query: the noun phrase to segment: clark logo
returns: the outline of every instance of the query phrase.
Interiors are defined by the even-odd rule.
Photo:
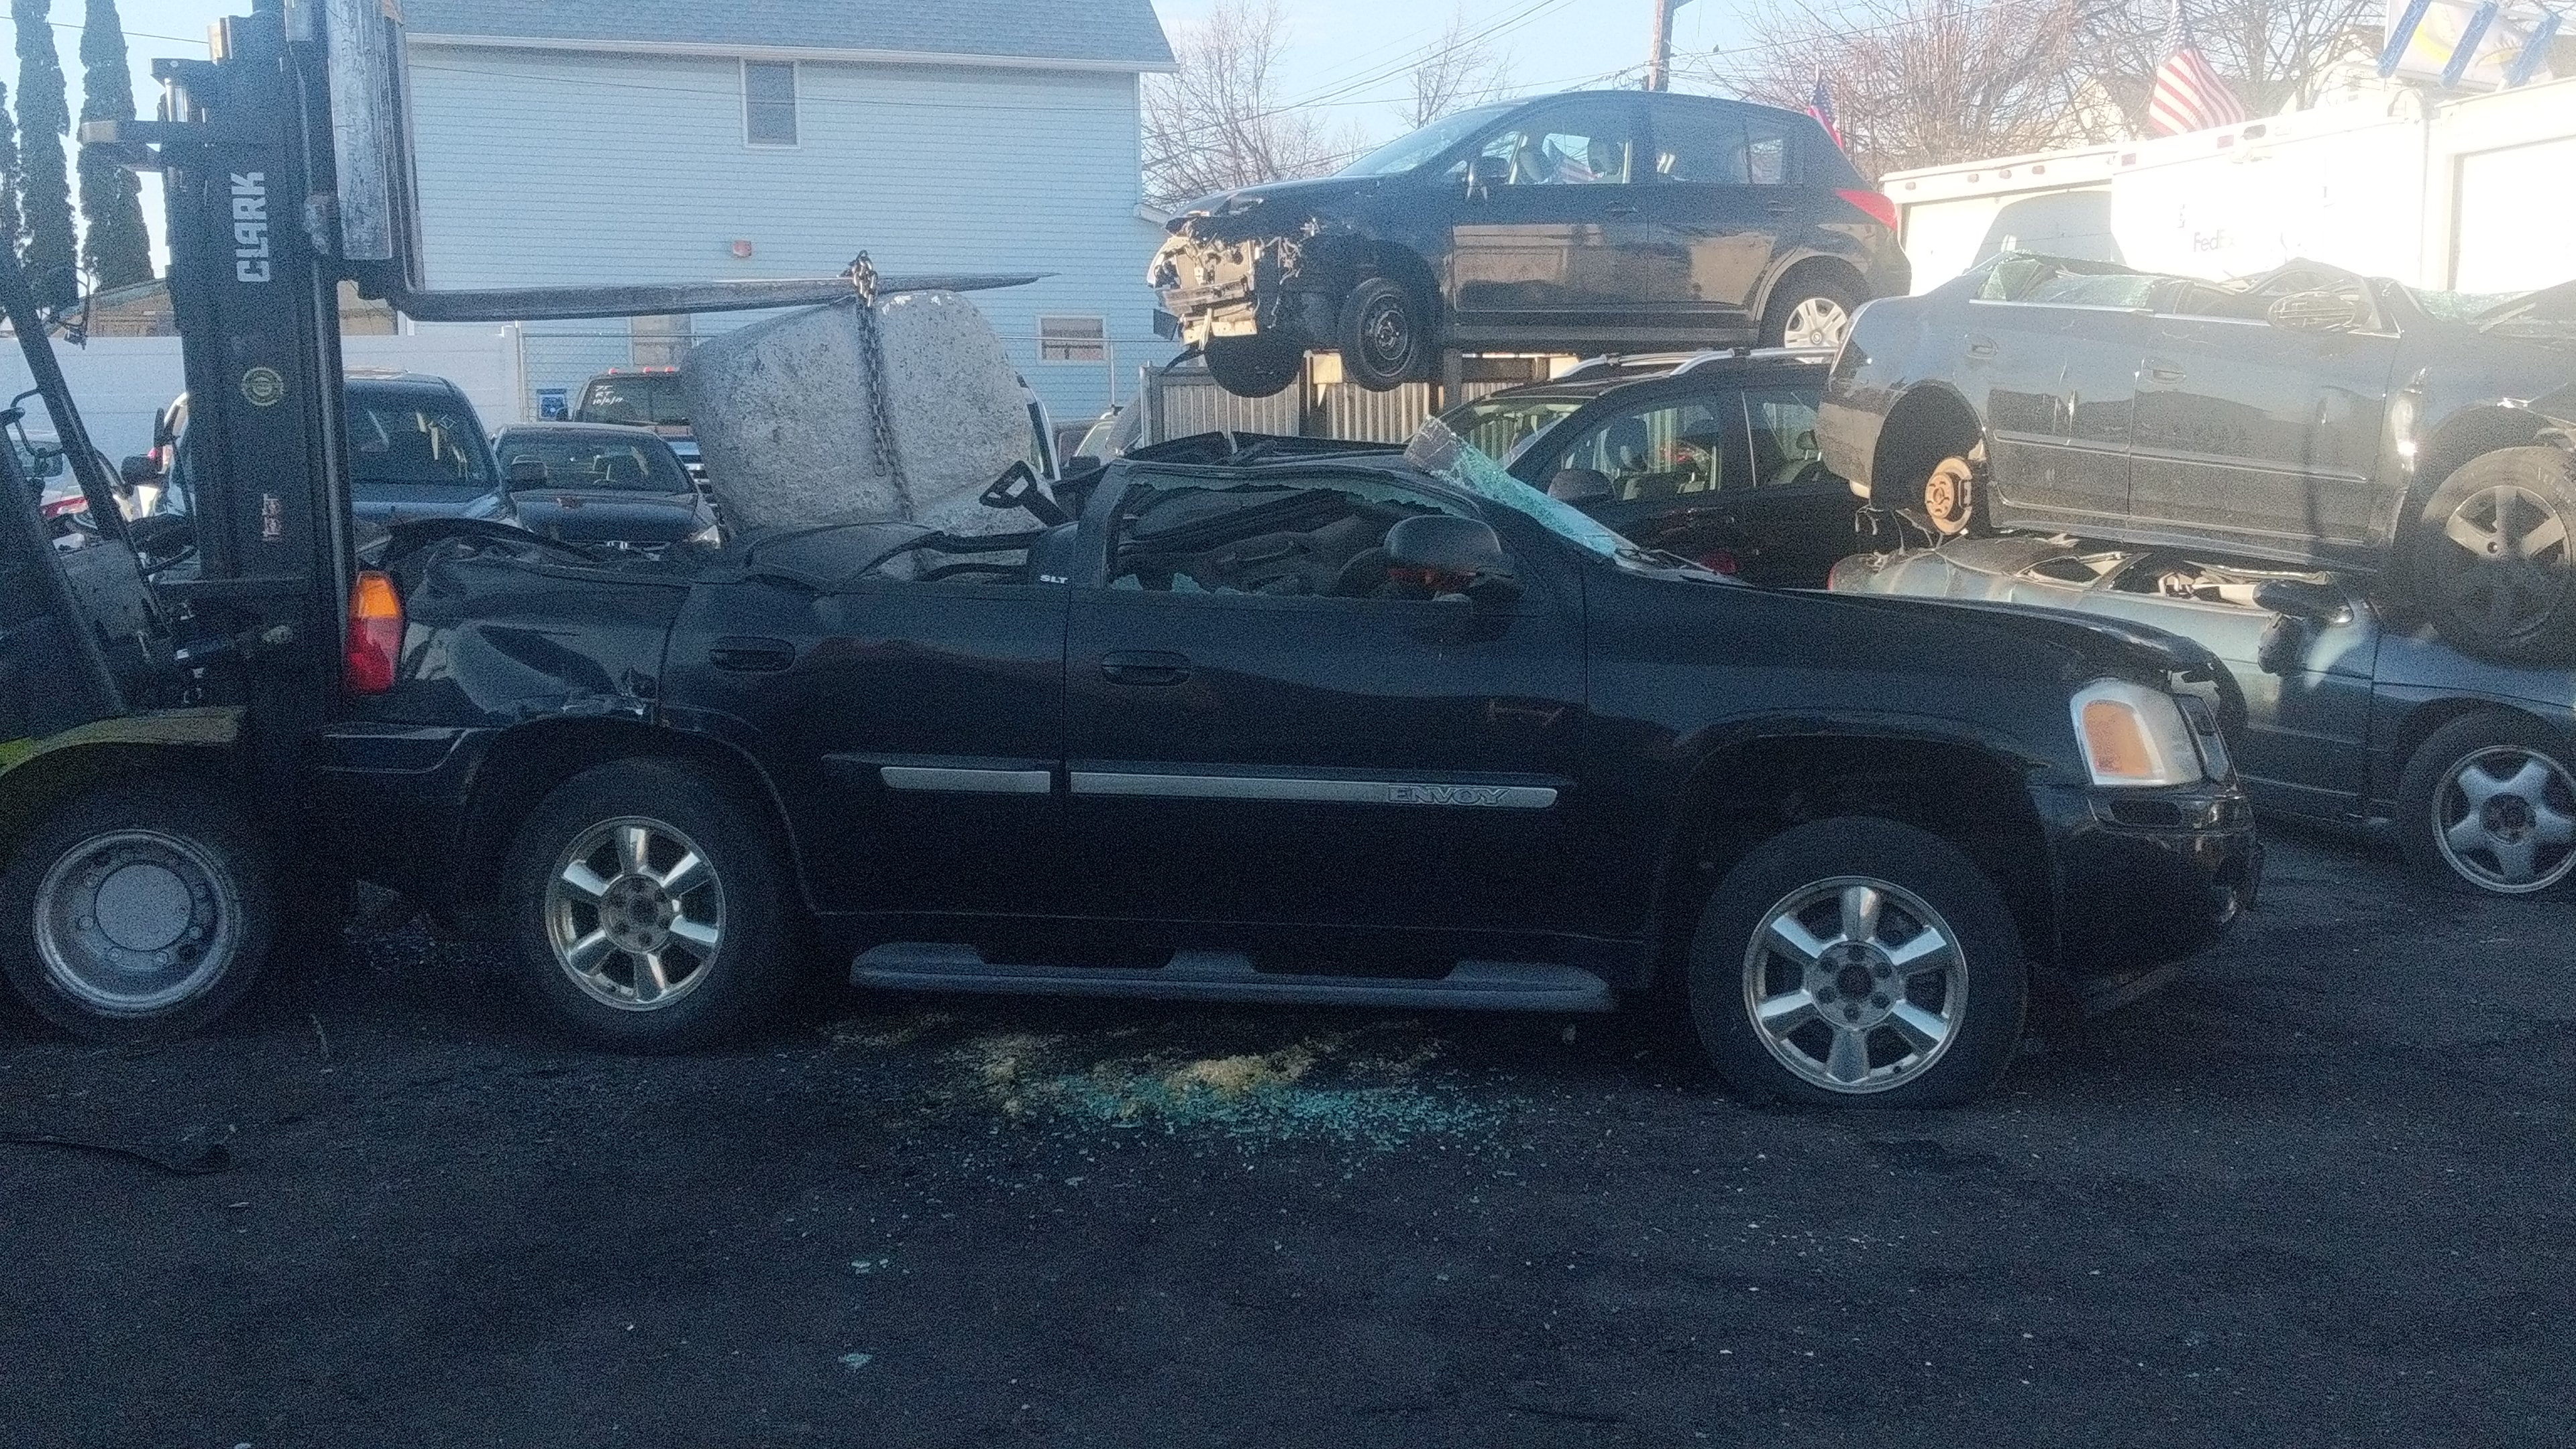
[[[1388,787],[1387,799],[1390,804],[1449,806],[1494,807],[1503,805],[1509,796],[1504,788],[1457,785],[1395,784]]]
[[[238,283],[269,283],[272,279],[271,229],[268,208],[268,191],[263,172],[231,173],[231,202]]]

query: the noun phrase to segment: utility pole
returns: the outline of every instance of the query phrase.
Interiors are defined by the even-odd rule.
[[[1655,0],[1654,26],[1645,89],[1652,91],[1665,91],[1669,86],[1674,12],[1689,0]]]

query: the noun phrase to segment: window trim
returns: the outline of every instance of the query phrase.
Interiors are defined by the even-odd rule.
[[[747,150],[790,151],[802,149],[802,94],[800,61],[738,57],[740,115],[743,147]],[[754,137],[751,120],[752,97],[750,93],[749,72],[755,66],[783,68],[788,72],[790,83],[788,102],[795,139],[788,141],[761,140]]]
[[[1109,324],[1106,315],[1085,313],[1049,313],[1036,317],[1036,343],[1039,363],[1095,367],[1107,365],[1110,360]],[[1047,334],[1050,323],[1091,323],[1099,329],[1096,336],[1076,335],[1052,338]],[[1094,348],[1098,355],[1087,357],[1055,357],[1048,354],[1049,345]]]

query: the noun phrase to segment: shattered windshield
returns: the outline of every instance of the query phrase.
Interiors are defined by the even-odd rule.
[[[1437,417],[1424,424],[1403,456],[1409,464],[1442,478],[1465,491],[1528,516],[1553,533],[1606,560],[1644,556],[1635,545],[1578,510],[1511,476],[1500,463],[1462,439]]]
[[[1338,175],[1356,177],[1380,177],[1408,171],[1433,159],[1514,109],[1507,104],[1481,107],[1459,112],[1387,144],[1345,167]]]
[[[1468,445],[1508,466],[1517,461],[1519,454],[1544,433],[1585,406],[1586,397],[1496,396],[1465,404],[1443,415],[1441,421]]]

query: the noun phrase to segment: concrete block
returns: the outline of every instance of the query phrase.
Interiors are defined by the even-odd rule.
[[[982,508],[975,498],[1027,451],[1030,425],[1023,386],[1001,341],[973,303],[952,292],[918,292],[882,297],[873,305],[885,356],[881,390],[903,467],[900,481],[883,465],[872,437],[869,378],[856,298],[759,322],[706,341],[692,351],[681,373],[710,486],[736,526],[754,532],[854,521],[903,520],[970,534],[1027,527],[1024,515]]]

